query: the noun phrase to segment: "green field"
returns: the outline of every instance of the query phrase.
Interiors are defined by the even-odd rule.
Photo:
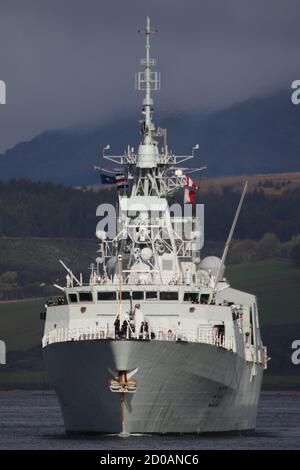
[[[260,319],[261,325],[272,324],[285,324],[300,323],[300,269],[291,265],[290,261],[280,260],[269,260],[252,263],[232,266],[227,266],[226,275],[234,287],[255,294],[258,298]]]
[[[41,340],[43,333],[44,322],[40,320],[39,313],[44,310],[45,299],[36,299],[30,300],[4,302],[0,302],[0,338],[6,342],[7,349],[8,351],[17,350],[26,350],[41,343]]]
[[[95,258],[97,247],[97,241],[93,239],[42,238],[26,237],[22,238],[4,237],[0,237],[0,276],[8,272],[13,272],[16,279],[8,284],[0,281],[0,300],[4,301],[9,300],[38,297],[49,295],[51,296],[53,291],[53,282],[64,283],[66,274],[65,270],[59,263],[60,258],[76,273],[82,272],[87,274],[87,268]]]

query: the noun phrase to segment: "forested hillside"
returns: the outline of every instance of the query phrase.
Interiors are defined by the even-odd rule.
[[[15,237],[26,236],[49,237],[94,237],[96,222],[96,208],[102,202],[113,201],[115,197],[114,192],[106,190],[98,194],[91,192],[85,192],[75,189],[44,182],[36,183],[24,180],[13,180],[6,183],[0,181],[0,236],[11,236]]]
[[[99,204],[106,202],[116,203],[116,192],[106,188],[97,193],[90,191],[84,191],[48,183],[35,183],[28,181],[20,181],[0,182],[0,236],[13,237],[33,236],[38,237],[55,237],[90,238],[94,236],[97,221],[96,210]],[[285,192],[278,196],[267,195],[261,190],[257,190],[247,195],[236,230],[235,238],[258,240],[267,232],[272,232],[282,241],[286,241],[300,233],[300,189],[293,189]],[[223,241],[226,237],[241,193],[234,191],[226,186],[220,193],[207,193],[200,191],[197,195],[197,202],[205,204],[205,239],[211,241]],[[172,200],[182,202],[182,194],[178,193]]]

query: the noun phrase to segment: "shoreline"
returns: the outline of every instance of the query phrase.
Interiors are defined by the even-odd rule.
[[[19,299],[4,300],[0,300],[0,304],[8,304],[22,302],[38,301],[41,300],[48,298],[44,296],[41,297],[31,297]]]

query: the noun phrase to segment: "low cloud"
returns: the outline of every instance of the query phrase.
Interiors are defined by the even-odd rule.
[[[152,56],[158,59],[157,70],[162,72],[162,91],[155,97],[156,107],[162,114],[194,111],[198,112],[225,107],[258,95],[267,94],[290,85],[294,79],[300,78],[299,55],[300,31],[298,23],[300,6],[299,1],[267,0],[205,0],[151,0],[136,0],[101,2],[94,0],[0,0],[0,78],[7,83],[7,104],[0,107],[0,152],[22,140],[29,139],[45,129],[101,123],[134,112],[138,115],[142,97],[134,91],[134,72],[139,70],[138,61],[144,54],[144,37],[136,32],[143,25],[147,14],[151,16],[153,26],[159,28],[159,33],[152,38]]]

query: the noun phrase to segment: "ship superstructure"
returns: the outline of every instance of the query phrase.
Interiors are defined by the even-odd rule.
[[[67,286],[58,286],[63,293],[59,301],[47,305],[43,350],[48,374],[59,398],[67,431],[91,432],[182,433],[254,429],[263,371],[267,362],[266,348],[262,344],[259,327],[257,304],[255,296],[232,288],[224,277],[226,255],[245,193],[244,190],[222,259],[212,256],[201,259],[201,246],[203,234],[203,222],[191,209],[188,214],[172,214],[167,198],[182,188],[188,193],[192,190],[190,174],[204,168],[187,169],[181,165],[194,157],[195,145],[190,155],[176,157],[167,146],[167,130],[154,126],[152,92],[160,88],[160,74],[152,70],[156,61],[150,57],[150,36],[152,32],[148,17],[145,32],[146,40],[146,57],[140,61],[144,70],[136,75],[136,88],[144,91],[141,124],[142,139],[136,153],[130,146],[122,156],[108,156],[109,145],[103,151],[104,158],[118,164],[126,185],[119,184],[117,230],[111,238],[106,230],[98,229],[99,247],[95,263],[90,268],[89,282],[85,283],[63,264],[67,271]]]

